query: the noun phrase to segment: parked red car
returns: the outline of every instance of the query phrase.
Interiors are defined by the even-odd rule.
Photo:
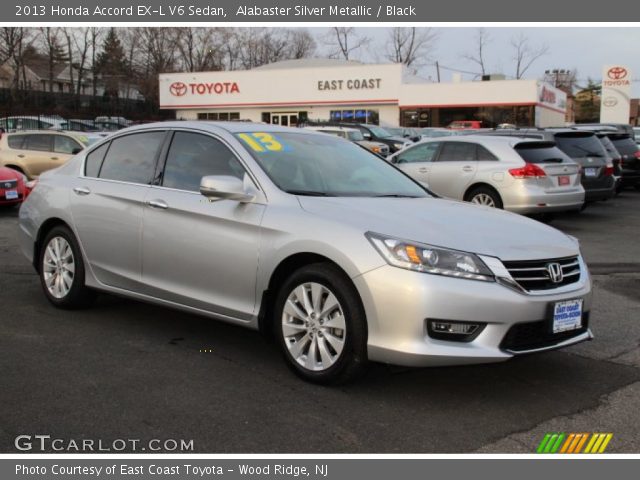
[[[27,197],[31,190],[27,184],[27,178],[21,173],[8,167],[0,167],[0,206],[20,204]]]
[[[448,125],[448,129],[460,130],[475,129],[480,129],[482,126],[482,121],[478,120],[463,120],[459,121],[454,121]]]

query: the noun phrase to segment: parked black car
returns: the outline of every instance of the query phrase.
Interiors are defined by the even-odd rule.
[[[606,150],[593,131],[579,130],[568,128],[558,128],[542,129],[533,128],[513,130],[502,129],[478,132],[479,134],[488,135],[510,136],[539,139],[554,142],[561,150],[582,167],[581,182],[585,190],[585,203],[606,200],[614,196],[616,185],[613,166],[610,162]]]
[[[633,133],[633,128],[629,125],[613,124],[577,124],[572,128],[594,131],[600,137],[604,137],[608,138],[615,148],[619,155],[620,160],[619,165],[620,179],[618,190],[628,187],[634,187],[640,190],[640,147],[636,142]]]

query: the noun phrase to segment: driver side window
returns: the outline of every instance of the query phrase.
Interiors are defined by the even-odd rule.
[[[440,142],[431,142],[411,147],[409,148],[399,154],[396,158],[395,164],[415,163],[432,162],[440,146]]]

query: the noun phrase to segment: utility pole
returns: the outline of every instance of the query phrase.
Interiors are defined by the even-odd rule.
[[[437,60],[435,64],[436,65],[437,75],[437,80],[439,84],[441,80],[440,75],[440,70],[439,63]]]

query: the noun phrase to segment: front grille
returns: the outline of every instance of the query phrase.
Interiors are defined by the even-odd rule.
[[[500,344],[500,349],[512,352],[522,352],[554,346],[562,342],[585,333],[588,329],[589,319],[589,312],[584,312],[582,319],[582,324],[581,328],[569,331],[554,333],[552,332],[551,321],[540,321],[516,324],[511,327]]]
[[[18,183],[19,182],[15,179],[13,180],[0,180],[0,189],[13,189],[17,187]]]
[[[568,257],[568,258],[526,261],[508,261],[502,262],[515,281],[526,291],[534,291],[554,289],[577,282],[579,280],[581,271],[578,257]],[[562,275],[560,280],[552,281],[549,265],[554,264],[559,264]]]

